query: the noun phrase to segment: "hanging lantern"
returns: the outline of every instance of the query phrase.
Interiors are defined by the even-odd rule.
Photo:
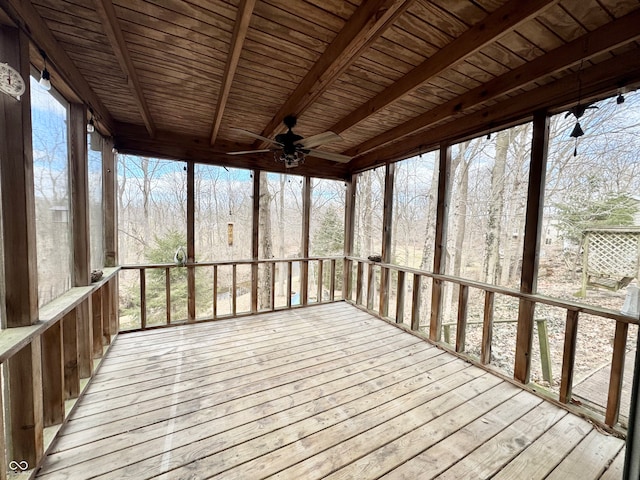
[[[584,131],[582,129],[579,122],[577,122],[575,126],[570,135],[570,137],[575,138],[576,138],[580,137],[584,135]]]

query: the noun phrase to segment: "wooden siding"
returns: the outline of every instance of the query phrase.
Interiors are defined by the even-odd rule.
[[[304,479],[321,478],[487,478],[513,478],[620,479],[624,440],[604,434],[586,421],[444,351],[405,331],[343,302],[294,310],[120,335],[100,365],[96,375],[45,460],[37,479],[262,478]]]

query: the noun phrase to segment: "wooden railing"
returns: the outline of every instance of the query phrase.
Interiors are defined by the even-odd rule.
[[[347,257],[345,268],[347,272],[345,291],[345,299],[391,321],[403,323],[408,302],[410,316],[409,329],[426,333],[431,340],[481,366],[488,366],[491,362],[492,341],[494,322],[494,307],[497,295],[518,299],[521,305],[526,302],[533,313],[533,305],[539,304],[557,307],[566,311],[562,371],[558,393],[554,397],[562,404],[572,404],[572,393],[576,356],[578,325],[581,314],[604,318],[615,324],[615,329],[606,407],[603,419],[597,413],[591,417],[613,428],[618,424],[620,408],[628,330],[630,324],[640,324],[638,319],[612,310],[535,294],[525,294],[516,290],[445,275],[440,275],[421,270],[389,264],[377,263],[354,257]],[[441,295],[433,295],[429,310],[429,319],[421,310],[422,283],[427,279],[431,279],[432,287],[441,292],[445,283],[456,286],[458,293],[455,346],[451,346],[442,341],[442,317],[436,313],[443,309],[435,303],[443,301]],[[469,293],[470,287],[484,292],[484,305],[482,315],[482,337],[478,359],[465,354]],[[527,362],[527,371],[531,361],[530,351],[519,358],[516,354],[514,362]],[[389,312],[390,293],[393,289],[396,302],[395,312]],[[395,281],[393,286],[390,280],[390,272],[394,272]],[[531,318],[531,332],[535,322]],[[409,288],[412,296],[406,295]],[[377,294],[378,302],[374,301]]]
[[[295,307],[316,303],[332,302],[343,298],[342,288],[336,289],[342,282],[344,257],[315,257],[261,260],[256,261],[248,260],[192,263],[182,266],[171,264],[126,265],[121,267],[121,299],[125,288],[137,290],[137,299],[128,306],[121,307],[122,330],[143,329],[164,325],[222,318]],[[178,309],[172,293],[178,290],[188,292],[187,309]],[[154,282],[155,297],[161,288],[162,305],[156,300],[154,308],[149,305],[149,281]],[[129,274],[138,271],[134,278]],[[135,309],[135,315],[127,314]]]
[[[38,464],[90,379],[105,350],[118,332],[117,313],[117,268],[104,269],[104,277],[90,286],[73,288],[39,310],[39,322],[30,326],[9,328],[0,331],[0,359],[4,374],[4,395],[0,397],[0,479],[7,479],[7,473],[29,475]],[[2,409],[2,398],[7,402]]]

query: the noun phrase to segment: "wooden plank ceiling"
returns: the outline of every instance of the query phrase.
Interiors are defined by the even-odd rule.
[[[270,154],[227,156],[226,151],[261,149],[268,145],[238,132],[238,128],[271,138],[284,130],[281,120],[290,113],[299,117],[295,133],[306,137],[329,130],[341,135],[343,140],[318,148],[354,157],[346,165],[309,156],[295,173],[341,178],[352,172],[434,148],[441,140],[451,140],[521,121],[537,108],[559,109],[582,102],[640,84],[639,44],[640,1],[629,0],[349,0],[0,0],[0,7],[31,36],[35,46],[48,52],[54,86],[63,82],[94,111],[101,131],[113,137],[119,151],[216,163],[231,166],[283,171]],[[42,61],[34,55],[35,66]]]

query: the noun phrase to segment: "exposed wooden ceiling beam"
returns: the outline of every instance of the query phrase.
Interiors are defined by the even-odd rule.
[[[355,62],[365,49],[371,45],[411,4],[414,0],[373,0],[363,2],[351,16],[344,26],[303,79],[262,132],[263,136],[270,137],[280,126],[285,116],[291,114],[299,116],[318,98],[325,92],[340,75]]]
[[[489,15],[483,20],[469,29],[460,36],[439,50],[403,77],[349,114],[337,122],[330,130],[338,134],[352,127],[376,112],[407,94],[427,81],[491,43],[498,39],[521,24],[535,17],[545,10],[559,2],[559,0],[511,0]]]
[[[352,171],[361,171],[390,162],[408,158],[421,152],[425,152],[437,147],[442,142],[457,142],[467,138],[526,121],[534,111],[544,109],[559,111],[578,102],[588,102],[614,92],[621,87],[638,88],[640,84],[640,64],[635,50],[634,50],[548,84],[466,116],[464,122],[452,121],[444,125],[425,131],[406,136],[400,141],[375,150],[352,161],[349,165]],[[581,86],[579,95],[577,86],[579,82]]]
[[[447,118],[457,116],[470,109],[499,96],[514,91],[543,77],[568,68],[606,51],[611,50],[640,38],[640,30],[636,28],[640,21],[640,9],[605,25],[575,40],[529,62],[432,109],[351,149],[347,150],[344,154],[353,157],[360,155],[410,134],[423,130]]]
[[[96,116],[96,120],[103,134],[108,135],[113,134],[114,122],[111,115],[54,36],[42,18],[37,12],[29,0],[0,0],[0,6],[9,16],[27,35],[39,47],[45,51],[49,62],[53,64],[65,83],[71,87],[77,94],[81,98],[92,107]]]
[[[233,80],[236,71],[246,35],[249,27],[249,23],[252,15],[256,0],[241,0],[237,12],[236,19],[232,36],[232,42],[230,51],[228,55],[223,76],[221,89],[219,93],[214,118],[210,142],[211,146],[215,143],[222,120],[224,112]]]
[[[96,0],[97,12],[102,22],[106,34],[109,39],[114,53],[126,77],[132,95],[137,105],[142,118],[145,124],[149,136],[155,137],[155,126],[147,104],[134,66],[132,61],[114,8],[111,0]]]
[[[120,153],[170,159],[180,161],[194,161],[198,163],[209,164],[233,168],[254,169],[267,171],[300,175],[308,175],[320,178],[343,180],[349,177],[347,165],[326,160],[307,157],[304,163],[293,169],[286,169],[283,163],[276,163],[271,153],[254,155],[232,156],[225,152],[247,148],[247,145],[219,141],[215,146],[211,146],[208,137],[197,137],[178,134],[167,131],[157,131],[156,138],[151,138],[145,135],[145,130],[141,125],[125,124],[118,123],[116,127],[116,132],[114,138],[114,146]]]

